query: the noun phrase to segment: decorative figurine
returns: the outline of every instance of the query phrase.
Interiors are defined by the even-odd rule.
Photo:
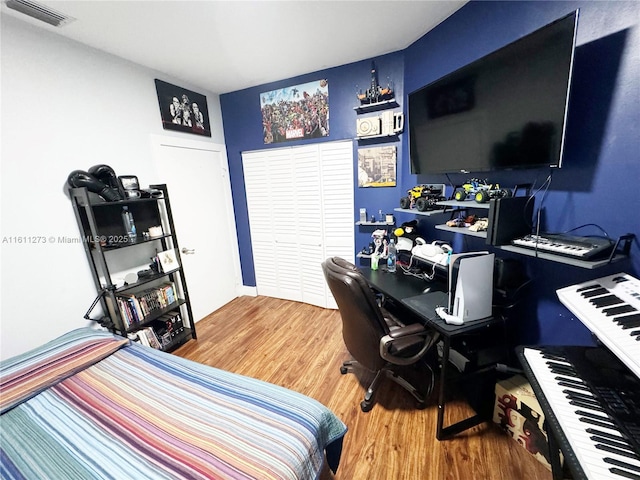
[[[394,93],[389,84],[386,88],[379,87],[377,73],[374,62],[372,62],[371,73],[371,83],[370,88],[363,93],[358,93],[358,98],[360,101],[361,105],[367,105],[389,100],[393,98]]]

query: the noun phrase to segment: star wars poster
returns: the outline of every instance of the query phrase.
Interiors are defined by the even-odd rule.
[[[211,130],[206,96],[166,82],[156,79],[155,81],[163,128],[166,130],[174,130],[211,137]]]
[[[329,136],[329,104],[328,83],[326,79],[271,91],[260,94],[260,98],[263,128],[263,139],[265,144],[324,137]]]

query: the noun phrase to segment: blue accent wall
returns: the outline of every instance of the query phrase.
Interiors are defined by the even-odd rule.
[[[399,105],[395,110],[406,112],[407,94],[575,10],[580,8],[572,90],[568,119],[563,168],[553,170],[550,188],[536,194],[536,209],[540,214],[542,231],[563,232],[588,224],[598,224],[576,231],[580,235],[599,234],[601,229],[613,237],[628,233],[640,234],[640,139],[640,3],[633,1],[600,2],[472,1],[403,51],[220,96],[238,229],[244,285],[255,286],[241,159],[242,151],[293,145],[308,142],[292,142],[267,146],[263,144],[259,96],[262,92],[324,78],[329,81],[330,136],[319,141],[354,139],[356,124],[356,88],[367,88],[371,61],[375,61],[381,85],[389,78],[393,81]],[[558,301],[555,292],[558,288],[621,271],[640,277],[640,250],[637,238],[632,246],[631,259],[594,271],[497,251],[498,255],[522,260],[533,282],[513,321],[512,330],[518,343],[561,344],[591,344],[590,332]],[[419,183],[462,183],[466,178],[459,176],[416,176],[409,173],[407,125],[397,142],[385,143],[398,146],[398,186],[366,189],[357,187],[357,170],[354,164],[355,215],[363,206],[371,214],[379,211],[391,212],[407,189]],[[447,240],[458,250],[478,250],[486,248],[483,240],[436,230],[432,226],[442,222],[442,218],[418,217],[421,232],[426,238]],[[550,173],[547,169],[499,172],[482,176],[508,187],[522,182],[541,185]],[[356,228],[356,250],[367,244],[371,230]],[[397,223],[417,217],[396,212]],[[359,145],[354,140],[354,159]]]
[[[255,286],[255,275],[252,256],[247,206],[243,178],[241,153],[247,151],[291,146],[316,142],[333,141],[349,139],[354,142],[354,158],[357,158],[358,147],[375,146],[372,144],[360,143],[354,140],[356,136],[356,119],[378,114],[379,112],[357,114],[354,108],[361,105],[356,95],[358,90],[365,90],[370,86],[372,60],[377,70],[380,84],[386,86],[388,81],[392,83],[400,105],[394,111],[402,111],[404,64],[402,51],[390,54],[264,85],[222,95],[220,99],[225,131],[225,141],[227,149],[239,242],[239,247],[244,286]],[[329,136],[313,140],[280,142],[266,145],[263,139],[260,106],[260,94],[281,88],[308,83],[326,78],[329,85]],[[399,201],[401,188],[395,187],[357,188],[357,166],[354,161],[354,176],[355,222],[360,208],[366,208],[368,212],[377,214],[379,210],[391,213]],[[358,250],[369,243],[372,228],[356,229],[355,243]],[[402,145],[397,137],[382,145],[398,145],[398,166],[401,166]],[[403,185],[399,177],[396,185]]]

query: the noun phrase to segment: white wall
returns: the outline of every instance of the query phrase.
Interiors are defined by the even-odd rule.
[[[149,134],[173,135],[203,140],[209,138],[162,130],[154,80],[158,78],[207,95],[213,143],[224,144],[221,113],[218,96],[182,81],[87,47],[3,14],[1,26],[1,209],[0,358],[7,358],[37,346],[65,332],[89,324],[82,318],[96,294],[86,257],[81,244],[71,244],[58,241],[60,237],[78,238],[79,234],[71,204],[65,193],[66,178],[71,171],[103,163],[112,166],[118,175],[136,174],[143,185],[172,182],[166,178],[157,178],[150,152]]]

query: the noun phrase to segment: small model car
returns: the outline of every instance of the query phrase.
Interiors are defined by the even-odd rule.
[[[510,189],[502,188],[497,184],[489,184],[486,180],[472,179],[463,185],[462,184],[462,189],[457,189],[454,193],[454,199],[458,201],[464,201],[473,198],[478,203],[485,203],[492,198],[500,198],[513,196]]]
[[[490,189],[481,190],[476,193],[474,198],[477,203],[485,203],[494,198],[503,198],[512,196],[512,191],[507,188],[502,188],[497,184],[492,185]]]
[[[401,198],[400,203],[400,208],[407,209],[415,208],[421,212],[435,209],[437,202],[445,200],[447,198],[443,195],[444,191],[444,184],[421,184],[412,188],[407,191],[407,196]]]

